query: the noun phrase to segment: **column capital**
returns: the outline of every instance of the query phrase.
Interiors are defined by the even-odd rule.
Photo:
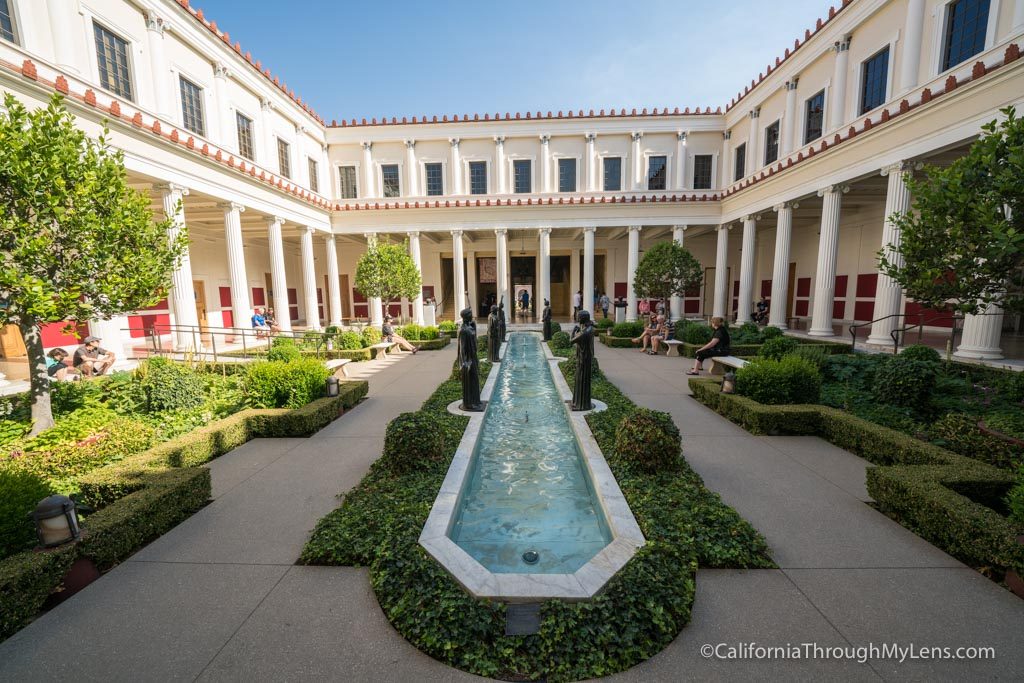
[[[750,110],[749,115],[749,119],[758,119],[760,113],[761,107],[757,106]]]
[[[157,12],[153,10],[146,10],[145,15],[146,26],[148,30],[152,31],[162,37],[163,37],[164,32],[168,27],[164,18]]]
[[[788,209],[791,210],[799,207],[799,201],[791,200],[777,204],[773,206],[773,211],[778,212],[784,209]]]
[[[586,227],[582,228],[584,233],[590,232],[588,233],[595,233],[597,228],[593,226],[591,227]]]
[[[453,237],[454,238],[461,238],[464,232],[463,230],[459,229],[454,229],[456,230],[451,230],[450,233]]]
[[[634,225],[632,226],[628,226],[627,230],[630,232],[634,232],[639,233],[643,227],[639,225]]]
[[[183,196],[187,196],[189,193],[189,188],[183,185],[176,183],[169,182],[167,183],[163,183],[155,184],[153,187],[164,195],[179,193]]]
[[[587,143],[594,143],[596,140],[597,134],[595,133],[586,133],[585,135],[585,139]]]
[[[538,233],[542,235],[550,235],[552,231],[552,228],[548,227],[542,227],[538,229]]]
[[[837,53],[848,52],[852,38],[852,34],[846,34],[834,43],[832,50]]]
[[[364,237],[367,241],[368,246],[374,246],[377,242],[377,233],[371,232],[365,232]]]
[[[508,232],[507,228],[496,228],[494,231],[496,235],[501,236],[507,235],[507,231]]]
[[[333,232],[329,232],[324,234],[325,242],[328,244],[336,244],[336,236]]]
[[[215,78],[226,79],[230,74],[228,67],[224,63],[217,61],[213,62],[214,74]]]
[[[728,141],[731,139],[731,132],[732,131],[728,130],[727,131],[723,131],[722,136],[723,136],[723,140]]]
[[[503,146],[503,145],[505,141],[505,136],[494,136],[493,140],[497,146]]]
[[[630,133],[632,142],[637,143],[643,138],[644,134],[642,131],[634,131]]]
[[[540,134],[539,137],[540,143],[543,145],[548,145],[550,141],[550,135],[548,134]]]
[[[751,222],[757,222],[760,218],[760,214],[749,214],[743,217],[744,223]]]
[[[913,162],[905,160],[901,160],[884,166],[880,170],[880,174],[883,176],[887,176],[893,173],[905,173],[914,169],[918,166]]]
[[[421,234],[420,231],[416,230],[411,230],[406,233],[406,234],[408,238],[413,239],[419,239]]]
[[[275,108],[273,102],[268,98],[264,97],[260,97],[260,102],[261,110],[265,112],[271,111]]]
[[[688,132],[680,130],[676,132],[677,141],[685,144],[687,140]]]
[[[218,204],[218,207],[224,210],[225,213],[232,212],[236,212],[240,213],[245,211],[245,206],[237,202],[223,202]]]
[[[374,142],[368,141],[361,141],[361,146],[364,151],[372,151],[373,143]]]
[[[300,123],[294,126],[295,132],[297,136],[303,135],[308,131],[304,124]]]
[[[416,145],[416,140],[412,139],[408,139],[404,140],[405,147],[409,150],[414,150]]]
[[[450,146],[456,149],[459,147],[460,142],[460,138],[456,137],[453,137],[448,139]]]
[[[688,230],[689,226],[688,224],[677,224],[672,226],[673,230],[678,229],[684,231],[684,232]]]
[[[799,75],[793,76],[790,80],[786,81],[785,86],[786,91],[793,91],[797,89],[798,84],[799,80]]]
[[[843,184],[833,184],[835,185],[830,185],[818,190],[817,195],[823,198],[826,194],[831,193],[845,194],[850,190],[849,185]]]
[[[285,219],[279,216],[267,216],[265,220],[270,228],[275,225],[283,225]]]
[[[312,226],[303,226],[303,228],[304,234],[311,235],[316,232],[316,228]]]

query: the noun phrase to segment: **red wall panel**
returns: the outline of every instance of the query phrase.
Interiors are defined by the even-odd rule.
[[[131,338],[140,338],[146,336],[151,330],[158,335],[164,335],[169,333],[169,329],[170,321],[169,314],[163,313],[161,314],[134,315],[128,317]]]
[[[770,298],[771,294],[772,280],[768,279],[761,281],[760,296],[764,298]]]
[[[252,290],[252,302],[254,306],[259,306],[261,307],[266,305],[266,297],[264,288],[254,287]]]
[[[811,282],[811,278],[807,277],[808,278],[798,278],[796,296],[799,297],[810,297]]]
[[[620,297],[625,298],[627,295],[627,291],[628,287],[626,282],[615,282],[614,285],[614,298],[618,298]]]
[[[230,287],[225,287],[221,286],[223,287],[219,287],[219,298],[220,304],[222,308],[230,308],[231,304],[231,292]]]
[[[687,314],[695,314],[699,313],[700,307],[700,299],[688,299],[684,301],[684,312]]]
[[[868,274],[861,274],[857,275],[856,294],[856,298],[874,298],[877,290],[878,273],[870,273]]]
[[[56,322],[46,324],[41,327],[41,337],[43,346],[46,348],[61,346],[77,346],[81,344],[81,340],[90,335],[87,323],[83,323],[69,326],[68,322]],[[78,337],[74,336],[77,331]]]
[[[874,319],[874,301],[857,301],[854,306],[854,319],[857,321],[870,321]]]
[[[844,301],[833,301],[833,311],[832,316],[834,320],[840,320],[844,319],[845,309],[845,305],[846,305]]]
[[[808,315],[809,304],[809,300],[796,300],[794,303],[794,315],[799,316],[804,316]]]
[[[848,275],[837,275],[835,279],[835,297],[846,297],[848,285]]]

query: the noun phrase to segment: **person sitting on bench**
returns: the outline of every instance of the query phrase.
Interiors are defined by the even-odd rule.
[[[686,373],[688,375],[698,375],[702,369],[702,364],[705,359],[717,356],[726,356],[730,354],[730,338],[728,330],[722,317],[716,316],[711,318],[711,325],[714,330],[712,338],[709,342],[696,351],[694,364],[691,370]]]
[[[398,344],[399,348],[403,350],[409,351],[414,354],[418,352],[418,348],[396,333],[392,325],[393,317],[389,314],[385,314],[382,326],[382,337],[385,342]]]
[[[77,348],[73,356],[73,367],[77,368],[84,377],[103,375],[114,363],[116,359],[115,354],[100,347],[100,338],[93,336],[87,336],[82,345]]]

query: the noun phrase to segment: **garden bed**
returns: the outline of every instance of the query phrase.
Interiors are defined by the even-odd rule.
[[[699,477],[681,459],[674,470],[649,474],[613,455],[607,459],[648,541],[596,599],[575,603],[548,601],[542,604],[540,632],[530,636],[505,636],[506,605],[472,597],[418,545],[418,538],[469,419],[448,414],[445,407],[462,395],[456,372],[414,413],[400,416],[389,425],[384,454],[358,486],[345,494],[343,505],[320,521],[299,561],[306,564],[369,566],[373,589],[389,621],[408,640],[424,652],[448,664],[479,675],[519,680],[572,680],[606,675],[627,669],[662,650],[689,621],[697,567],[772,567],[764,539],[742,518],[705,487]],[[615,426],[634,415],[638,408],[598,372],[594,374],[593,397],[608,403],[608,410],[587,419],[603,453],[614,454]],[[481,382],[489,368],[482,362]],[[572,383],[572,367],[563,368]],[[434,425],[434,432],[416,426]],[[412,450],[418,455],[402,458]],[[555,353],[568,353],[562,346]]]

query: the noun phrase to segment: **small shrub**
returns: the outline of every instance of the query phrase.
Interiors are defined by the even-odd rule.
[[[322,396],[325,390],[325,383],[329,373],[323,363],[315,359],[302,359],[289,363],[276,361],[258,362],[249,365],[243,383],[246,396],[250,406],[257,408],[298,408]]]
[[[756,344],[761,342],[760,328],[755,323],[749,322],[745,322],[738,328],[731,331],[731,339],[733,344]]]
[[[554,348],[563,349],[572,347],[570,334],[565,332],[560,331],[552,335],[551,343]]]
[[[774,338],[783,336],[783,331],[777,327],[771,326],[767,326],[760,330],[760,338],[762,343]]]
[[[877,401],[886,404],[903,406],[920,413],[927,412],[931,401],[931,396],[936,384],[937,365],[931,362],[905,358],[901,354],[887,359],[876,371],[872,386],[872,394]]]
[[[813,404],[819,402],[821,387],[821,376],[816,366],[801,358],[790,355],[779,360],[761,359],[749,364],[737,372],[736,387],[738,393],[760,403],[769,405],[792,404]]]
[[[622,322],[614,325],[611,330],[611,336],[618,337],[623,337],[634,338],[640,336],[643,331],[643,324],[639,322]]]
[[[1024,372],[1015,372],[1004,384],[1004,393],[1009,400],[1015,402],[1024,402]]]
[[[563,330],[562,329],[561,324],[555,321],[551,321],[550,323],[552,336],[553,335]]]
[[[1010,519],[1021,528],[1024,529],[1024,466],[1021,466],[1018,470],[1017,480],[1015,485],[1011,490],[1007,497],[1006,502],[1008,507]]]
[[[709,325],[689,323],[684,327],[682,341],[689,344],[703,345],[710,341],[713,335],[713,330]]]
[[[152,413],[197,407],[204,402],[205,387],[201,377],[189,368],[166,359],[157,357],[146,361],[139,369],[137,375],[140,379],[140,386],[145,395],[147,412]]]
[[[439,323],[437,327],[440,332],[451,334],[456,332],[458,327],[455,321],[451,320],[444,320]]]
[[[799,345],[795,338],[783,336],[779,336],[767,340],[761,346],[759,350],[758,355],[763,358],[778,360],[795,350]]]
[[[382,334],[379,328],[370,326],[364,329],[362,333],[363,340],[366,347],[372,346],[380,342],[382,338]]]
[[[399,334],[406,339],[412,341],[417,341],[423,338],[422,336],[422,327],[414,323],[406,325],[399,329]]]
[[[437,428],[435,416],[423,411],[402,413],[389,423],[386,430],[384,446],[381,463],[396,474],[403,474],[432,467],[446,460],[446,430]]]
[[[34,524],[27,516],[41,500],[50,495],[51,491],[50,485],[38,474],[14,468],[0,466],[0,560],[33,546],[36,537]]]
[[[301,358],[302,354],[299,348],[297,347],[292,339],[284,337],[279,337],[274,339],[268,352],[267,359],[271,361],[278,361],[289,362]]]
[[[682,461],[682,451],[680,434],[669,413],[639,408],[631,414],[623,418],[616,429],[614,450],[615,456],[634,465],[642,471],[652,473],[668,470],[673,471],[679,469]]]
[[[941,362],[941,357],[938,351],[924,344],[913,344],[903,349],[899,354],[903,359],[937,363]]]
[[[364,348],[364,337],[360,333],[353,331],[345,331],[336,336],[336,344],[339,349],[348,350],[356,350]]]
[[[820,370],[832,355],[826,347],[818,345],[798,345],[786,355],[795,356],[806,360],[814,365]]]
[[[439,329],[437,326],[425,326],[420,329],[420,340],[434,340],[440,338]]]
[[[616,324],[612,318],[600,318],[595,322],[595,327],[602,330],[611,329]]]
[[[979,417],[958,412],[948,414],[933,423],[930,430],[931,440],[941,446],[956,453],[1000,467],[1007,468],[1013,466],[1016,449],[1006,441],[996,436],[982,432],[978,427]]]

